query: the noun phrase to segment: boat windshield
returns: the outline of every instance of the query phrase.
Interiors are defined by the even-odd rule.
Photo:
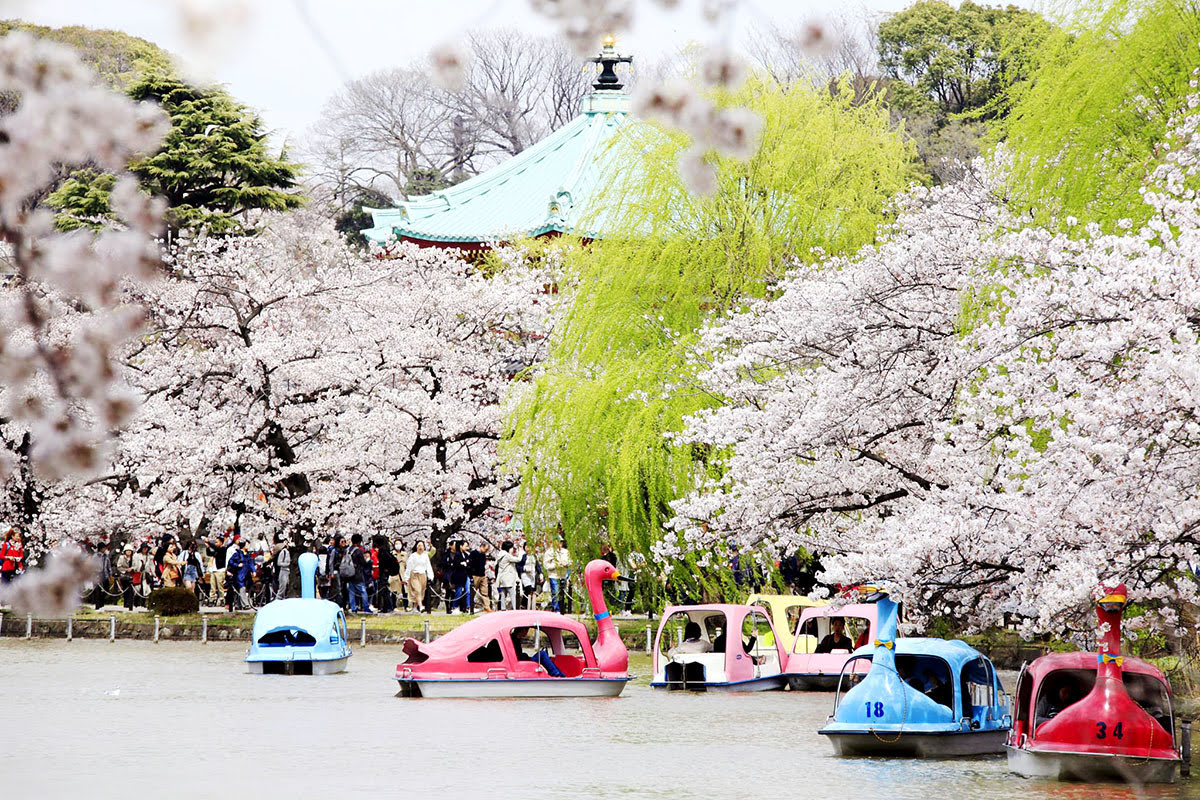
[[[963,705],[961,717],[985,719],[987,710],[997,705],[999,700],[997,696],[992,664],[983,656],[963,666],[961,676],[962,683],[961,694]]]
[[[793,653],[809,653],[826,652],[846,654],[861,646],[868,643],[870,631],[870,621],[862,617],[831,614],[819,616],[813,616],[806,619],[797,631]],[[835,620],[841,620],[844,626],[844,635],[851,643],[847,646],[835,647],[825,650],[820,646],[824,642],[829,642]]]
[[[944,659],[930,655],[896,654],[895,659],[897,675],[909,685],[935,702],[953,710],[954,688],[950,667]],[[835,699],[835,711],[843,693],[863,679],[872,660],[872,655],[866,654],[848,659],[842,670]]]
[[[1086,696],[1095,684],[1097,672],[1093,669],[1059,669],[1049,673],[1041,680],[1034,709],[1034,729]],[[1150,714],[1170,733],[1174,730],[1172,706],[1166,685],[1155,676],[1140,673],[1122,672],[1123,682],[1131,698]]]
[[[760,665],[768,662],[773,665],[777,665],[778,658],[771,624],[766,612],[757,608],[743,619],[742,634],[742,641],[745,653],[749,655],[755,664]]]
[[[660,626],[661,633],[658,644],[660,658],[668,658],[675,654],[694,654],[714,652],[716,643],[723,643],[724,639],[721,635],[726,625],[725,615],[719,612],[709,611],[677,611],[664,619]]]
[[[513,648],[518,660],[536,662],[551,677],[578,677],[586,666],[584,653],[578,638],[573,631],[551,626],[523,626],[512,628],[509,635]]]
[[[843,694],[858,684],[864,678],[872,663],[872,656],[868,654],[854,657],[846,661],[841,672],[835,696],[834,711],[838,708]]]
[[[279,629],[268,632],[258,639],[258,645],[266,647],[281,647],[285,646],[298,647],[310,647],[316,644],[315,638],[306,631],[299,629]]]

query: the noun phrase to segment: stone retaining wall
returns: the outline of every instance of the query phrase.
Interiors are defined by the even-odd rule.
[[[177,624],[164,617],[159,624],[159,640],[200,641],[203,627],[199,624]],[[71,624],[71,637],[83,639],[109,639],[112,622],[107,619],[89,619],[85,620],[75,619]],[[154,640],[154,623],[136,623],[123,621],[118,614],[115,618],[115,639],[120,640]],[[34,638],[67,639],[67,619],[41,619],[33,618],[29,634]],[[407,638],[424,639],[424,629],[403,631],[371,629],[366,629],[366,643],[371,644],[400,644]],[[250,641],[251,628],[210,622],[207,628],[208,641]],[[13,638],[24,638],[26,634],[27,617],[5,614],[0,619],[0,637]],[[646,645],[645,630],[633,632],[621,632],[628,648],[644,650]],[[351,646],[361,643],[361,628],[350,623],[347,632]],[[442,634],[431,632],[429,638],[433,639]]]

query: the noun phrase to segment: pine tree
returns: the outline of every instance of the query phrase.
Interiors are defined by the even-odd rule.
[[[159,151],[130,165],[146,190],[168,200],[168,224],[171,230],[190,229],[222,234],[244,233],[240,215],[253,209],[282,211],[300,206],[304,199],[295,190],[299,164],[268,154],[262,121],[254,112],[234,100],[222,87],[194,87],[169,71],[155,68],[136,77],[125,90],[133,99],[158,103],[169,116],[172,126]],[[111,185],[111,179],[88,169],[74,173],[47,201],[60,212],[58,223],[60,229],[99,224],[108,214],[105,183]]]
[[[219,87],[200,88],[189,85],[176,75],[162,71],[147,73],[127,89],[133,99],[158,102],[170,117],[172,128],[159,152],[134,165],[134,171],[148,190],[167,199],[171,226],[178,228],[204,229],[218,233],[237,233],[243,229],[236,216],[252,209],[283,211],[301,206],[302,197],[294,191],[299,165],[268,154],[261,119]]]

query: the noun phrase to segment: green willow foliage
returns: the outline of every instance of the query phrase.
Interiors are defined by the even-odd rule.
[[[1014,155],[1012,187],[1014,203],[1033,213],[1040,224],[1070,216],[1112,229],[1118,220],[1129,219],[1136,225],[1145,221],[1149,212],[1138,191],[1145,175],[1159,163],[1158,143],[1164,140],[1168,121],[1184,101],[1195,70],[1200,66],[1200,8],[1194,0],[1120,0],[1102,3],[1094,0],[1075,9],[1074,23],[1051,32],[1036,57],[1037,67],[1030,79],[1012,89],[1012,112],[1000,132]]]
[[[681,429],[684,416],[721,401],[694,388],[687,354],[703,321],[749,297],[762,296],[796,259],[807,261],[814,248],[834,253],[851,251],[874,239],[889,199],[915,179],[914,152],[889,122],[888,111],[873,99],[859,105],[815,89],[754,80],[736,94],[717,101],[750,107],[766,120],[760,149],[748,162],[710,156],[718,169],[718,190],[708,198],[688,193],[675,169],[678,155],[689,143],[685,135],[642,124],[628,126],[611,153],[611,183],[596,219],[598,229],[610,231],[604,239],[565,251],[571,306],[555,337],[549,362],[510,415],[505,453],[522,478],[522,516],[528,530],[547,531],[560,519],[573,550],[593,550],[598,539],[607,538],[619,552],[648,552],[670,512],[668,504],[690,488],[698,470],[719,469],[713,455],[673,444],[669,435]],[[676,586],[696,588],[692,564],[676,570]]]

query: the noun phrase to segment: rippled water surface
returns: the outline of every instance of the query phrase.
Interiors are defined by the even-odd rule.
[[[392,675],[401,650],[383,645],[357,649],[346,674],[324,677],[251,676],[243,672],[244,645],[232,644],[0,640],[0,798],[243,798],[342,797],[627,798],[868,798],[982,800],[1019,797],[1031,800],[1115,800],[1119,798],[1200,798],[1200,784],[1136,788],[1058,784],[1008,775],[1003,758],[951,761],[837,759],[816,731],[830,711],[832,694],[776,692],[742,695],[697,695],[651,691],[643,677],[616,699],[507,700],[397,699]],[[648,663],[639,659],[633,671],[648,673]]]

